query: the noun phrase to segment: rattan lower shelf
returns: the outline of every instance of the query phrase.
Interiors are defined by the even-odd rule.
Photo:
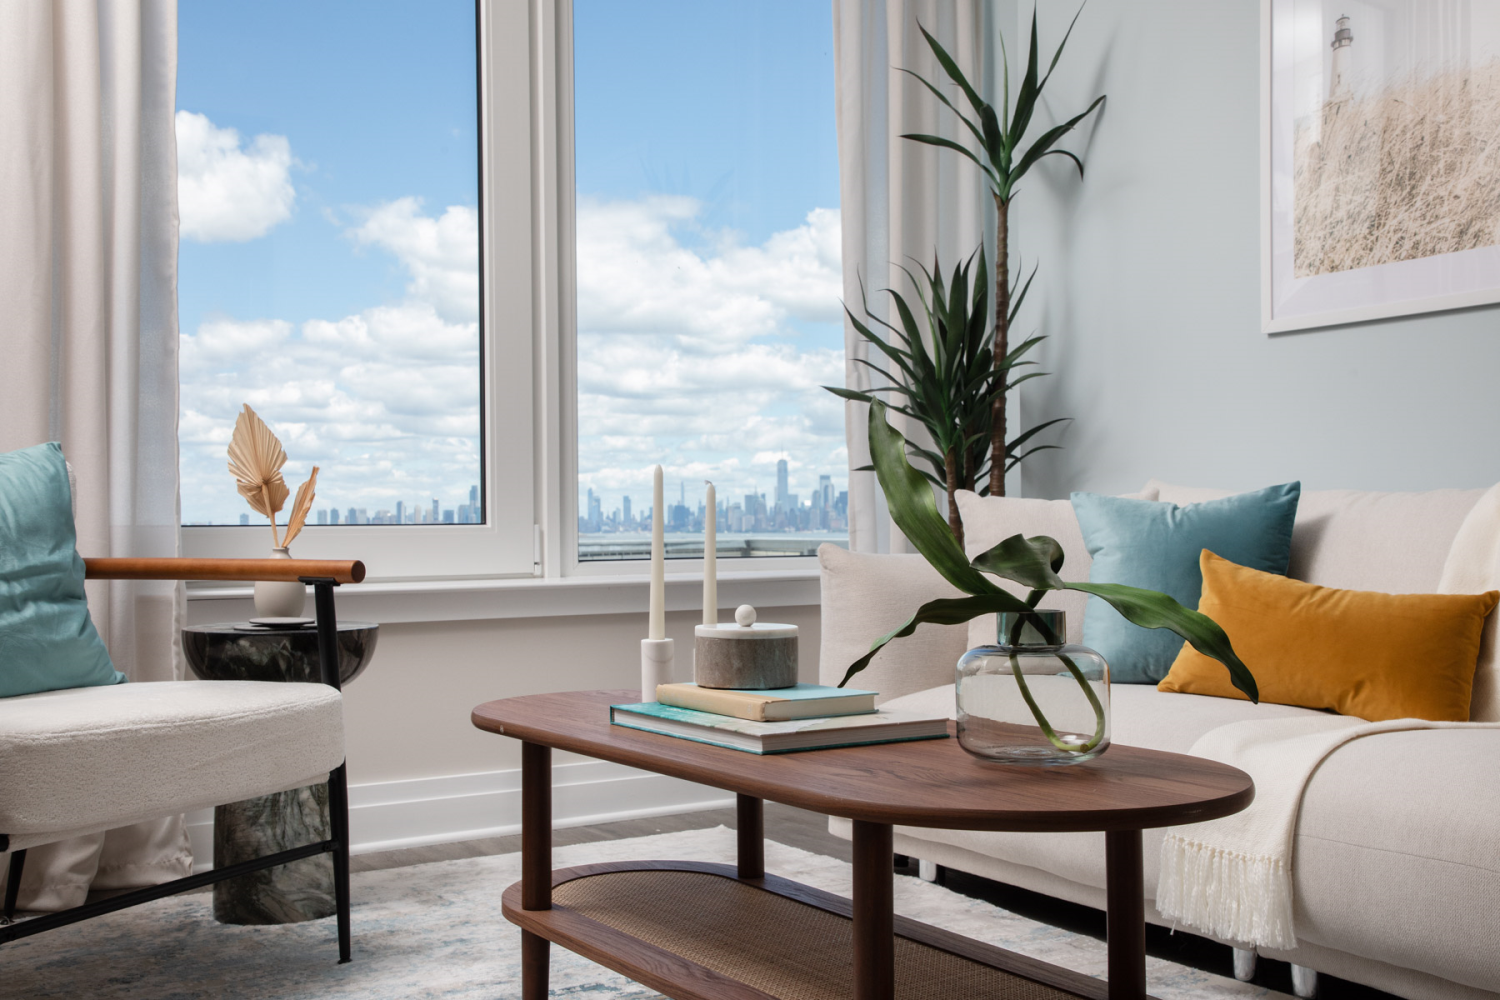
[[[521,910],[520,882],[504,893],[504,916],[521,927],[679,1000],[854,1000],[850,901],[776,876],[741,880],[732,866],[684,862],[621,862],[554,871],[551,910]],[[895,918],[895,996],[903,1000],[1099,1000],[1108,996],[1105,983],[914,921]]]

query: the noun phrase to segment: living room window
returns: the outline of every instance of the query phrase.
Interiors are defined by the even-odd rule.
[[[534,568],[530,441],[493,433],[496,397],[529,399],[530,371],[494,363],[514,331],[491,329],[481,274],[486,252],[505,258],[505,247],[489,247],[482,186],[485,132],[480,114],[482,16],[473,0],[437,0],[422,4],[304,4],[274,0],[251,5],[187,4],[180,10],[177,136],[179,150],[182,514],[188,551],[264,556],[270,544],[263,516],[250,511],[225,468],[225,450],[242,404],[249,403],[282,439],[289,458],[283,474],[292,490],[318,464],[317,498],[295,554],[308,557],[360,551],[376,577],[530,574]],[[518,336],[529,345],[529,323]]]
[[[573,0],[571,8],[576,265],[576,517],[577,561],[582,564],[646,559],[653,517],[664,518],[668,558],[699,558],[703,546],[706,480],[716,484],[718,558],[810,556],[823,541],[847,541],[847,471],[842,402],[819,386],[843,383],[839,200],[830,6],[797,0],[710,5],[688,0],[637,5],[604,0]],[[651,468],[665,468],[665,511],[652,511]]]
[[[805,572],[818,544],[848,538],[842,402],[818,386],[843,382],[840,244],[830,11],[804,3],[622,6],[597,0],[445,1],[433,4],[306,8],[289,3],[183,7],[180,32],[182,447],[184,550],[191,555],[266,556],[271,535],[236,494],[224,454],[239,406],[248,401],[284,440],[292,489],[319,464],[318,501],[293,555],[310,558],[361,555],[374,581],[642,572],[649,529],[651,465],[667,467],[668,551],[689,574],[702,548],[704,481],[717,484],[719,557],[754,556],[720,568]],[[226,171],[233,196],[212,200]]]

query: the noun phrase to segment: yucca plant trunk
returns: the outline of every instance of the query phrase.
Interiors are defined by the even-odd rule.
[[[1000,371],[1008,354],[1008,326],[1010,307],[1010,285],[1008,271],[1008,201],[995,192],[994,197],[997,213],[997,234],[995,258],[995,309],[993,351],[994,365],[999,379],[1008,379],[1008,373]],[[1006,449],[1007,431],[1006,416],[1007,392],[1001,392],[995,399],[993,406],[990,483],[990,496],[1005,496]]]
[[[945,477],[949,526],[961,550],[964,544],[963,527],[956,501],[956,492],[960,487],[958,468],[958,449],[950,448],[945,455]]]

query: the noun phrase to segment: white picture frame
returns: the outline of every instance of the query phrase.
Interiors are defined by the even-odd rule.
[[[1261,47],[1261,266],[1263,331],[1272,334],[1500,303],[1500,225],[1482,246],[1360,264],[1361,255],[1379,256],[1379,249],[1334,252],[1297,246],[1297,182],[1294,157],[1320,147],[1325,136],[1333,143],[1349,137],[1347,122],[1369,122],[1369,113],[1330,124],[1330,116],[1363,101],[1397,98],[1400,85],[1458,75],[1500,70],[1492,50],[1500,41],[1500,5],[1481,0],[1262,0]],[[1458,52],[1452,69],[1434,74],[1428,61],[1432,53]],[[1338,233],[1340,225],[1304,225],[1304,233]],[[1343,24],[1353,38],[1337,46],[1338,17],[1347,16]],[[1304,161],[1304,186],[1312,173],[1305,164],[1320,163],[1321,150]],[[1319,196],[1330,190],[1339,198],[1338,179],[1316,188]],[[1486,226],[1490,218],[1468,203],[1467,221],[1478,215]],[[1303,206],[1318,204],[1303,187]],[[1411,39],[1414,28],[1424,47],[1420,51]],[[1333,237],[1308,242],[1333,245]],[[1348,223],[1347,208],[1335,220]],[[1372,221],[1365,233],[1381,231]],[[1466,225],[1469,235],[1484,227]]]

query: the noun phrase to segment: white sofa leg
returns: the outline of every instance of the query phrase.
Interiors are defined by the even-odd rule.
[[[1236,979],[1243,982],[1248,982],[1253,979],[1256,971],[1258,955],[1254,949],[1233,948],[1233,972]]]
[[[1312,1000],[1318,996],[1318,975],[1317,971],[1308,967],[1292,964],[1290,968],[1294,994],[1304,1000]]]
[[[919,875],[922,880],[930,882],[937,882],[939,878],[939,868],[935,862],[924,860],[919,860]]]

